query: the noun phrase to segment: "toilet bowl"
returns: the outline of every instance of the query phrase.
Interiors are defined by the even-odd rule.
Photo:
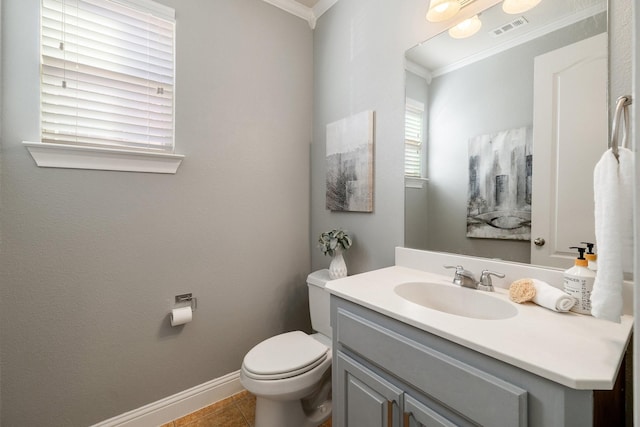
[[[270,338],[257,345],[246,355],[241,370],[240,379],[244,388],[256,396],[256,427],[316,427],[328,419],[331,413],[330,389],[332,356],[331,349],[313,337],[298,330]],[[308,403],[312,399],[316,403]]]
[[[332,356],[329,321],[329,294],[323,289],[329,278],[327,269],[310,274],[307,281],[309,288],[309,301],[311,309],[312,327],[320,332],[310,335],[300,331],[287,332],[267,339],[252,348],[244,358],[240,372],[240,381],[245,389],[256,396],[256,406],[255,427],[317,427],[331,416],[331,370]]]

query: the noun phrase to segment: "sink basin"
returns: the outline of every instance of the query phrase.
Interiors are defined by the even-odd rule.
[[[518,312],[515,306],[509,302],[491,296],[481,291],[457,286],[426,282],[410,282],[398,285],[394,288],[394,292],[404,299],[427,308],[454,315],[477,319],[494,320],[506,319],[515,316]]]

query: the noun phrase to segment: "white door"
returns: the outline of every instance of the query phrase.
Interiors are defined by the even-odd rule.
[[[534,69],[533,169],[532,196],[531,264],[568,268],[573,263],[574,253],[569,247],[579,245],[583,241],[595,242],[594,219],[593,175],[594,166],[608,146],[607,79],[607,33],[593,37],[542,55],[535,58]]]

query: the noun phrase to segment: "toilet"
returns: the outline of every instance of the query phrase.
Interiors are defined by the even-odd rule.
[[[255,427],[317,427],[331,416],[331,365],[332,361],[331,342],[331,328],[329,322],[329,292],[325,290],[325,285],[330,279],[328,269],[312,272],[306,280],[309,291],[309,303],[312,327],[315,333],[309,335],[301,331],[288,332],[266,339],[251,349],[244,358],[240,373],[240,381],[244,388],[256,396],[256,406]]]

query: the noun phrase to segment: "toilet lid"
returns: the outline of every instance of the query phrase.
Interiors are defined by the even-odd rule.
[[[312,369],[327,359],[328,347],[299,330],[272,337],[260,343],[248,352],[244,359],[243,363],[246,373],[253,377],[260,377],[264,379],[279,379],[299,375]]]

